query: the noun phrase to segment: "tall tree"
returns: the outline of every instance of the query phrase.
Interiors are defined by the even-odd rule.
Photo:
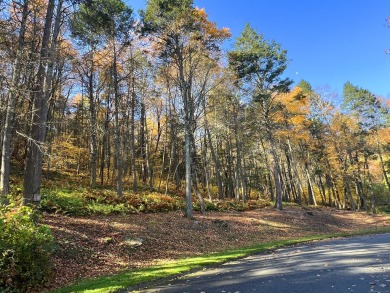
[[[382,106],[382,105],[378,98],[369,91],[353,85],[348,81],[344,86],[344,106],[349,113],[357,120],[359,127],[358,135],[360,138],[359,149],[355,152],[361,152],[363,156],[363,169],[367,174],[367,178],[371,196],[371,207],[372,211],[375,211],[375,202],[374,193],[372,189],[372,177],[368,162],[369,157],[372,152],[369,148],[370,135],[372,134],[378,145],[376,150],[381,159],[381,168],[388,187],[389,187],[389,181],[383,162],[381,147],[378,141],[378,130],[384,126],[386,122],[386,114],[388,114],[387,108]],[[361,179],[361,174],[357,173],[356,177],[358,193],[365,202],[365,197],[363,189],[363,183]],[[355,161],[359,164],[357,153]],[[356,171],[360,171],[359,167]]]
[[[25,45],[25,38],[27,22],[27,18],[29,13],[29,0],[25,0],[22,5],[21,21],[15,58],[13,66],[12,80],[11,80],[6,109],[3,136],[1,140],[1,151],[0,184],[0,191],[2,195],[7,195],[9,192],[10,165],[11,145],[11,136],[13,131],[15,110],[18,94],[18,86],[20,82],[23,58],[23,52]]]
[[[126,45],[129,40],[127,36],[131,28],[132,19],[131,16],[132,11],[122,0],[99,0],[95,1],[85,1],[79,5],[79,9],[74,15],[72,21],[72,32],[74,36],[89,46],[90,63],[89,68],[86,72],[88,76],[88,92],[91,121],[91,186],[94,188],[96,184],[97,152],[98,152],[96,135],[97,129],[97,116],[94,94],[93,76],[95,73],[95,62],[93,57],[96,47],[100,44],[108,43],[112,53],[111,73],[111,77],[114,95],[114,113],[115,153],[117,172],[117,187],[118,195],[121,196],[123,191],[122,182],[122,164],[120,148],[120,128],[119,117],[121,96],[119,86],[118,63],[118,57],[121,46]]]
[[[274,136],[274,125],[272,121],[272,114],[278,110],[278,104],[275,99],[278,93],[287,92],[292,82],[290,79],[281,77],[288,64],[287,51],[282,49],[280,45],[275,42],[265,40],[263,36],[259,34],[247,23],[241,35],[236,41],[235,46],[233,51],[229,52],[229,60],[231,68],[235,71],[242,87],[252,99],[253,105],[259,113],[260,125],[265,130],[266,136],[270,144],[271,152],[273,159],[273,169],[276,192],[276,205],[278,209],[282,209],[282,197],[281,174],[279,160],[276,143]]]
[[[33,99],[32,118],[31,133],[27,144],[25,172],[23,186],[24,204],[28,204],[32,201],[40,201],[40,194],[44,145],[46,137],[47,122],[49,102],[49,96],[52,74],[50,73],[52,60],[54,56],[51,52],[54,52],[57,44],[58,33],[52,36],[52,29],[54,12],[56,0],[49,0],[47,6],[46,14],[43,33],[41,44],[40,53],[39,65],[33,90]],[[62,9],[60,8],[57,12],[56,18],[60,20],[54,22],[57,27],[53,28],[57,33],[59,30]],[[62,0],[56,4],[62,6]]]
[[[175,69],[175,74],[174,79],[181,96],[181,100],[183,107],[183,117],[185,133],[185,170],[186,192],[186,216],[192,219],[193,215],[191,186],[194,176],[192,176],[193,167],[192,154],[193,156],[192,141],[196,118],[199,114],[201,104],[201,100],[194,92],[194,84],[198,67],[204,60],[213,57],[213,53],[218,49],[218,43],[229,36],[229,31],[225,29],[218,29],[215,24],[208,21],[204,10],[194,9],[192,0],[152,0],[148,2],[146,10],[143,14],[143,18],[146,30],[152,33],[156,38],[156,42],[160,52],[161,61],[172,65]]]

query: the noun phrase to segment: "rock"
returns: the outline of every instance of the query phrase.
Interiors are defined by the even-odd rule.
[[[138,237],[126,237],[122,243],[130,248],[134,248],[138,247],[142,245],[144,240]]]
[[[110,244],[114,242],[114,239],[111,237],[105,237],[101,239],[102,242],[106,244]]]

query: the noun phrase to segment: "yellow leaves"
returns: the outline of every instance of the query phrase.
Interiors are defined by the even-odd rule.
[[[390,141],[390,128],[386,128],[378,130],[378,139],[380,144],[384,145],[389,143]]]
[[[296,115],[298,116],[294,116],[289,119],[289,122],[294,125],[302,125],[306,123],[307,123],[306,117],[303,115]]]
[[[87,148],[77,145],[76,143],[77,139],[65,136],[61,136],[55,138],[52,144],[51,164],[53,168],[66,169],[71,167],[74,168],[76,167],[78,163],[85,164],[89,161],[88,160],[89,152]]]
[[[112,64],[113,54],[112,50],[106,48],[102,50],[95,52],[93,56],[93,59],[95,66],[105,68],[110,67]]]
[[[94,66],[100,69],[100,73],[102,74],[106,74],[108,70],[112,68],[114,56],[114,52],[111,46],[108,46],[99,51],[95,51],[93,55]],[[121,66],[121,62],[118,62],[119,60],[120,61],[122,56],[118,55],[117,58],[117,68],[118,73],[122,73],[123,71],[123,67]]]
[[[307,126],[309,123],[306,116],[309,112],[308,101],[307,96],[305,96],[300,88],[296,87],[291,92],[277,95],[274,101],[276,105],[280,105],[279,106],[273,118],[274,123],[282,124],[282,127],[286,130],[282,131],[278,131],[278,135],[281,137],[289,138],[293,137],[299,140],[305,140],[309,139],[309,135],[307,133]]]
[[[79,107],[77,106],[82,104],[80,103],[85,103],[86,101],[86,99],[83,99],[83,98],[82,94],[79,93],[75,95],[72,99],[72,106],[75,107]]]
[[[337,111],[333,117],[332,122],[330,127],[334,135],[344,135],[352,133],[358,130],[358,124],[356,118],[355,118],[351,116],[347,116]]]

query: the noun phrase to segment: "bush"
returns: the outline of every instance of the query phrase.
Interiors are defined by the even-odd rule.
[[[68,215],[74,215],[79,216],[88,215],[87,205],[81,196],[76,193],[79,191],[63,190],[58,190],[56,191],[51,191],[44,194],[42,198],[41,205],[41,210],[49,212],[62,213]]]
[[[14,208],[1,206],[0,209],[0,292],[29,292],[44,285],[48,280],[51,274],[53,266],[52,263],[52,254],[54,250],[54,240],[48,227],[37,224],[38,216],[36,212],[30,207],[24,207]]]
[[[91,214],[100,214],[104,215],[117,214],[123,214],[130,213],[132,212],[136,214],[137,210],[131,206],[122,203],[118,204],[112,204],[104,203],[92,202],[88,204],[88,210],[89,210]]]
[[[182,207],[181,201],[176,198],[170,196],[157,193],[152,193],[145,195],[142,200],[142,203],[139,208],[140,211],[149,212],[163,212],[180,210]]]

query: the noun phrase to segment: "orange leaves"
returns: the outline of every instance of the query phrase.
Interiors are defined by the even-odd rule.
[[[342,135],[344,136],[350,133],[356,132],[358,129],[358,124],[357,119],[351,116],[347,116],[339,112],[336,112],[334,116],[330,127],[334,135]]]
[[[309,112],[308,100],[307,96],[303,94],[302,90],[298,87],[295,87],[291,92],[277,95],[274,101],[279,107],[281,109],[277,111],[274,116],[274,122],[281,124],[284,130],[278,131],[278,136],[285,138],[295,138],[298,140],[307,140],[309,136],[307,133],[307,127],[309,123],[306,116]]]
[[[380,144],[384,145],[389,144],[390,140],[390,128],[385,128],[378,130],[378,139]]]
[[[101,67],[104,68],[110,67],[112,64],[113,53],[111,49],[106,48],[102,50],[95,52],[93,56],[95,66]]]
[[[230,29],[228,28],[223,28],[219,29],[216,23],[208,20],[208,16],[204,8],[199,9],[201,8],[196,7],[194,11],[195,15],[195,18],[198,22],[204,33],[206,38],[211,38],[219,40],[223,40],[228,38],[231,36]]]

